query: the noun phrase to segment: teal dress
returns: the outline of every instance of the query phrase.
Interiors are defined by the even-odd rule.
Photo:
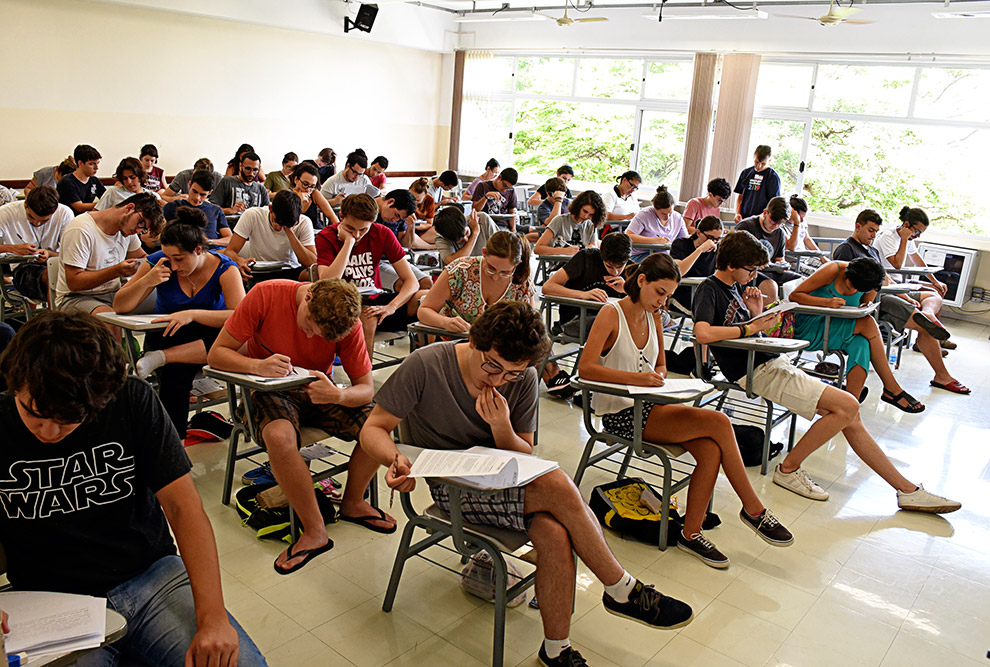
[[[857,320],[832,318],[829,329],[829,341],[831,350],[842,350],[848,356],[847,373],[856,365],[869,372],[870,352],[869,341],[862,335],[853,333]],[[809,350],[823,350],[825,316],[799,313],[795,319],[795,337],[810,342]],[[830,298],[838,297],[844,299],[847,305],[856,307],[860,306],[863,293],[858,291],[851,295],[840,294],[836,289],[834,283],[813,290],[810,294],[815,297]]]

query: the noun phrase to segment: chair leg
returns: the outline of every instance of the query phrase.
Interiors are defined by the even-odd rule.
[[[633,453],[632,447],[627,448],[621,465],[617,474],[617,479],[621,479],[625,478]]]
[[[386,612],[390,612],[393,606],[398,586],[404,567],[406,560],[410,557],[409,548],[413,534],[418,524],[413,521],[409,521],[404,528],[397,550],[387,590],[383,602],[382,609]]]
[[[493,571],[495,576],[494,589],[494,610],[492,663],[493,667],[502,667],[504,659],[504,649],[506,614],[507,602],[506,598],[507,582],[507,566],[503,556],[497,551],[493,552],[486,549],[493,562]]]
[[[586,446],[578,465],[573,478],[575,485],[580,485],[583,475],[586,470],[591,455],[593,451],[595,442],[597,442],[597,438],[591,437],[587,442]]]
[[[761,475],[766,475],[769,468],[769,456],[771,433],[773,422],[773,404],[764,399],[766,408],[765,432],[764,436],[761,469]]]
[[[797,414],[792,412],[790,420],[789,434],[788,447],[788,452],[792,451],[795,443],[796,431],[796,424]]]
[[[672,477],[672,468],[671,461],[665,455],[662,459],[664,470],[663,488],[661,500],[661,519],[659,533],[659,542],[658,547],[660,551],[665,551],[667,547],[667,542],[669,514],[669,507],[671,495]]]
[[[229,440],[226,467],[224,475],[224,482],[222,494],[222,503],[229,506],[231,496],[234,473],[234,466],[237,456],[238,442],[244,433],[244,428],[238,425],[234,428]]]

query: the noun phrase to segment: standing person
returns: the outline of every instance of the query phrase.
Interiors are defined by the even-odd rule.
[[[678,536],[678,548],[698,558],[710,567],[727,568],[730,561],[702,534],[702,524],[713,493],[720,466],[743,505],[738,515],[747,527],[772,546],[785,547],[793,543],[793,536],[762,503],[750,483],[729,418],[720,412],[678,404],[656,404],[645,400],[643,407],[642,437],[645,442],[680,445],[694,457],[696,466],[691,476],[683,528]],[[596,317],[579,363],[580,376],[586,380],[649,387],[663,386],[667,374],[660,312],[678,285],[680,274],[673,260],[667,255],[658,254],[647,257],[639,266],[631,268],[624,285],[626,296],[604,307]],[[606,431],[626,439],[634,439],[634,399],[595,393],[591,403]]]
[[[60,179],[76,170],[76,164],[74,159],[71,155],[57,165],[40,168],[34,172],[31,179],[24,188],[24,196],[28,195],[33,189],[42,186],[50,187],[55,190]]]
[[[99,596],[126,619],[126,634],[118,641],[84,656],[77,664],[98,665],[134,664],[263,667],[267,662],[243,629],[225,610],[215,536],[189,471],[193,468],[151,387],[144,381],[127,377],[122,352],[103,323],[86,314],[49,311],[37,315],[24,325],[0,359],[9,392],[0,395],[0,427],[5,434],[0,467],[7,474],[25,470],[20,484],[24,511],[0,511],[0,537],[5,547],[8,578],[14,588]]]
[[[73,221],[74,215],[68,207],[59,203],[57,191],[47,186],[40,186],[31,190],[23,201],[9,203],[0,207],[0,252],[36,256],[38,262],[27,262],[16,265],[12,272],[13,286],[23,295],[29,298],[47,302],[49,291],[47,261],[50,257],[58,255],[65,227]]]
[[[165,177],[163,169],[157,166],[157,162],[159,158],[159,153],[157,147],[152,144],[145,144],[140,151],[139,158],[146,175],[147,181],[144,185],[147,189],[159,195],[168,187],[168,183]]]
[[[243,156],[249,153],[256,153],[252,145],[245,143],[240,146],[237,150],[234,157],[228,161],[224,176],[236,176],[241,173],[240,166]],[[259,166],[259,170],[253,175],[253,180],[263,184],[266,175],[260,168],[260,158],[258,158]]]
[[[494,158],[490,158],[485,165],[485,172],[473,180],[465,190],[463,196],[464,200],[474,201],[473,197],[476,189],[481,183],[491,181],[498,177],[500,170],[500,163]]]
[[[177,173],[169,184],[161,194],[162,199],[167,202],[174,201],[180,199],[185,199],[189,192],[189,183],[195,171],[202,169],[212,173],[212,183],[208,189],[211,193],[223,177],[220,173],[215,171],[212,161],[208,158],[203,157],[196,160],[192,169],[186,169]]]
[[[569,200],[573,199],[573,195],[567,186],[574,176],[573,168],[566,164],[559,167],[556,172],[556,178],[563,182],[564,186],[562,189],[565,193],[565,198]],[[529,206],[538,206],[545,201],[552,191],[548,190],[546,185],[542,185],[531,196],[527,202]]]
[[[138,377],[146,378],[157,370],[160,383],[159,396],[181,440],[186,437],[190,393],[195,376],[206,362],[208,352],[223,325],[244,297],[244,287],[236,263],[228,257],[210,249],[210,243],[204,232],[208,222],[204,213],[185,205],[176,211],[177,215],[166,224],[160,235],[162,249],[148,256],[136,273],[114,296],[113,306],[116,313],[130,313],[155,290],[156,294],[155,313],[161,315],[156,321],[169,322],[165,331],[150,331],[145,334],[145,354],[135,363]]]
[[[604,225],[607,209],[598,193],[592,190],[585,190],[572,201],[567,212],[552,219],[534,247],[534,254],[574,255],[582,248],[598,246],[598,234]]]
[[[487,214],[471,210],[470,216],[465,216],[463,210],[458,206],[445,206],[435,215],[436,243],[441,265],[445,266],[458,259],[470,256],[480,256],[489,238],[499,229]]]
[[[270,193],[274,194],[282,190],[287,190],[292,189],[290,179],[293,172],[299,161],[297,153],[289,152],[283,156],[281,170],[267,173],[264,183],[265,187]]]
[[[329,224],[336,224],[339,220],[331,205],[319,189],[319,169],[306,161],[296,166],[290,178],[292,189],[300,198],[302,214],[309,218],[312,222],[314,230],[318,231]]]
[[[379,155],[370,163],[366,172],[371,184],[382,193],[385,189],[387,178],[385,171],[388,168],[389,162],[385,156]]]
[[[238,215],[250,208],[270,205],[270,198],[268,192],[263,183],[258,181],[258,175],[261,171],[261,161],[260,156],[253,152],[246,152],[240,158],[238,176],[229,175],[224,177],[210,195],[210,201],[221,207],[226,215]]]
[[[102,156],[96,149],[88,145],[77,145],[72,155],[76,163],[75,171],[61,178],[58,183],[57,188],[61,203],[70,207],[76,216],[95,209],[97,200],[103,195],[106,189],[100,180],[96,177]]]
[[[681,272],[682,278],[693,277],[707,278],[716,272],[716,250],[723,234],[723,226],[720,218],[716,216],[707,216],[697,221],[694,232],[691,236],[675,240],[671,245],[669,253]],[[691,288],[680,284],[673,297],[675,301],[689,309],[691,308]]]
[[[691,199],[687,204],[683,215],[686,227],[692,235],[695,231],[696,223],[706,216],[720,217],[721,206],[731,195],[732,189],[728,181],[723,178],[716,178],[709,181],[707,188],[708,196]]]
[[[455,172],[451,170],[446,170],[435,177],[431,179],[431,185],[429,193],[438,205],[455,203],[461,200],[461,187],[460,180]]]
[[[387,467],[384,478],[390,487],[404,493],[413,492],[417,479],[409,477],[410,460],[399,452],[391,433],[404,420],[414,445],[430,449],[458,450],[478,446],[530,454],[537,424],[537,380],[534,366],[547,355],[550,345],[538,313],[526,304],[508,301],[494,306],[478,319],[467,342],[439,343],[420,348],[407,357],[378,391],[375,406],[359,436],[362,449],[378,465]],[[536,589],[545,638],[538,654],[542,663],[551,667],[575,667],[588,664],[570,644],[569,635],[576,576],[574,557],[575,552],[605,586],[603,601],[606,612],[637,621],[649,627],[673,629],[688,624],[694,616],[690,607],[641,582],[625,571],[610,551],[598,524],[574,483],[561,469],[542,475],[525,486],[506,489],[482,498],[468,492],[461,497],[465,521],[527,532],[543,563],[536,571]],[[450,511],[449,490],[440,480],[428,479],[431,495],[441,511]]]
[[[746,218],[760,214],[769,204],[772,199],[780,196],[780,180],[778,175],[769,165],[771,153],[771,147],[766,145],[758,145],[755,151],[753,167],[748,167],[741,172],[734,189],[737,194],[735,219],[737,223]]]
[[[661,185],[657,189],[656,193],[652,200],[652,206],[644,208],[635,216],[625,230],[625,234],[629,236],[633,243],[640,243],[669,245],[675,240],[689,236],[682,214],[673,210],[675,202],[674,198],[667,190],[665,186]],[[638,263],[650,254],[651,250],[636,250],[632,255],[631,260]]]
[[[113,176],[119,184],[113,185],[106,189],[104,193],[96,204],[95,210],[104,210],[112,207],[136,194],[143,192],[153,195],[156,199],[160,199],[156,189],[148,186],[148,177],[141,162],[133,157],[128,157],[121,160],[117,167]]]
[[[517,203],[514,187],[518,180],[518,172],[513,168],[506,168],[497,175],[494,179],[480,182],[475,188],[472,195],[473,207],[475,211],[484,212],[490,215],[515,215]],[[514,216],[508,222],[509,230],[515,231],[516,221]]]
[[[225,254],[236,262],[244,278],[259,281],[279,278],[296,279],[302,270],[316,262],[316,252],[314,234],[309,218],[302,216],[300,199],[293,191],[281,191],[275,195],[270,205],[251,208],[245,211],[237,222]],[[257,261],[282,262],[289,266],[281,271],[254,274],[251,267]],[[242,257],[240,253],[249,240],[250,257]]]
[[[367,189],[371,187],[370,178],[365,174],[368,167],[368,158],[363,149],[357,148],[346,156],[345,163],[345,168],[324,181],[320,191],[332,206],[340,206],[346,196],[354,194],[370,194]]]
[[[187,194],[182,198],[177,198],[163,207],[163,213],[165,220],[172,220],[178,217],[178,208],[187,207],[201,211],[206,218],[207,222],[204,232],[213,246],[227,246],[233,236],[226,217],[221,208],[208,200],[212,190],[215,172],[205,169],[199,169],[194,172],[186,182]]]
[[[622,174],[617,180],[617,184],[608,190],[601,196],[605,206],[606,219],[610,221],[617,221],[630,220],[639,212],[641,207],[635,194],[642,182],[640,175],[635,171],[630,170]]]
[[[322,185],[329,178],[336,173],[336,153],[331,147],[326,147],[321,150],[317,157],[316,162],[319,172],[320,184]]]

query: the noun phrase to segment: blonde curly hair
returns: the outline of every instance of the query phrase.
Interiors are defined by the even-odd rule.
[[[362,308],[360,295],[355,285],[338,278],[318,280],[311,285],[308,292],[311,296],[308,305],[309,315],[314,324],[318,326],[323,337],[329,341],[338,341],[344,338],[358,322]]]

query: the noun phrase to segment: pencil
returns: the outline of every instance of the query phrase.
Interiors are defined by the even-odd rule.
[[[269,354],[274,355],[276,354],[263,342],[259,340],[259,343]],[[294,369],[290,361],[290,367],[288,375],[294,374]]]

